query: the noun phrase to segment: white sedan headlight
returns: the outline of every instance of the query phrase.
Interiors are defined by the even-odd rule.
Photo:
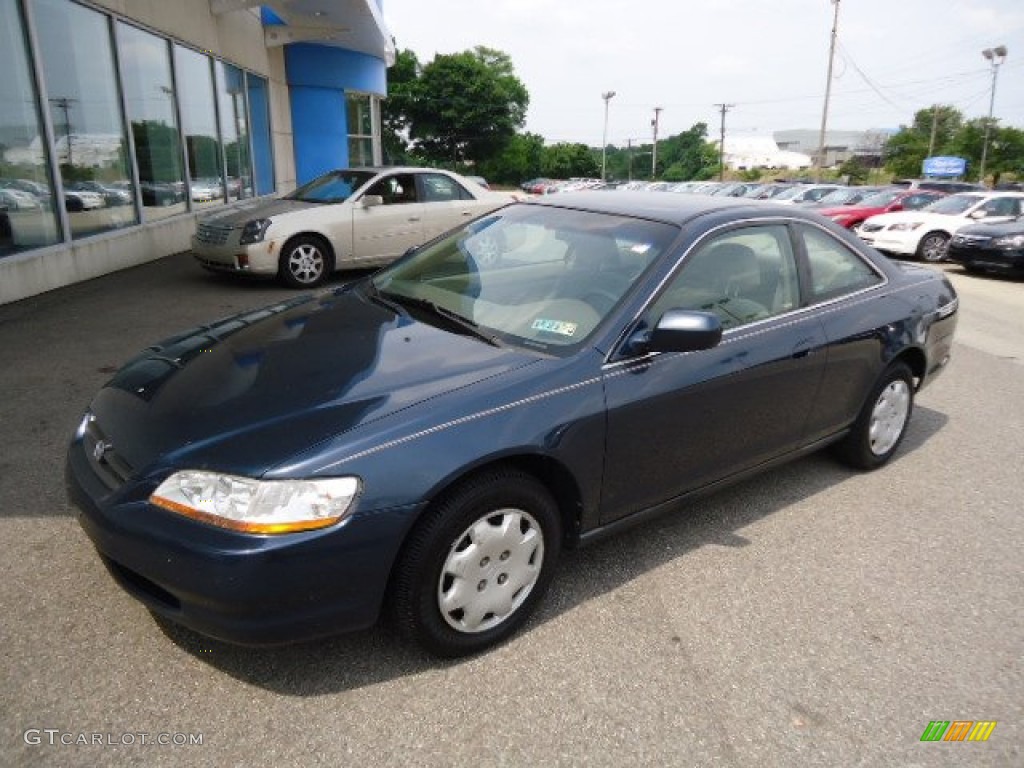
[[[186,470],[171,474],[151,495],[150,502],[157,506],[218,526],[248,533],[277,534],[311,530],[330,526],[342,520],[352,507],[361,485],[356,477],[331,478],[315,480],[261,480],[197,470]]]
[[[893,225],[889,228],[893,231],[911,231],[915,230],[921,226],[921,222],[900,222]]]

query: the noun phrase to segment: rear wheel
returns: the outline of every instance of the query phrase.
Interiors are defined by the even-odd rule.
[[[889,461],[904,438],[913,408],[913,375],[906,363],[898,362],[890,366],[878,380],[850,432],[836,447],[837,454],[845,463],[860,469],[875,469]]]
[[[322,239],[308,235],[304,235],[290,239],[282,250],[279,260],[279,277],[288,287],[304,289],[317,287],[325,281],[333,266],[333,259],[328,246]]]
[[[479,652],[511,636],[526,620],[549,585],[560,549],[561,529],[557,506],[547,489],[532,476],[510,468],[483,473],[454,488],[430,510],[411,535],[396,568],[392,584],[390,609],[398,631],[430,652],[443,657],[456,657]]]
[[[945,233],[939,232],[930,232],[923,237],[920,242],[917,251],[918,257],[924,261],[934,263],[943,261],[946,257],[949,237]]]

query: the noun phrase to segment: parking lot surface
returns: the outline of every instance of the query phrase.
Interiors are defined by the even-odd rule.
[[[785,466],[563,559],[548,598],[523,633],[495,651],[460,662],[438,662],[399,642],[383,628],[290,648],[248,649],[219,644],[159,621],[114,585],[83,534],[63,493],[64,447],[90,397],[120,364],[142,347],[181,329],[293,294],[273,284],[235,281],[205,274],[184,254],[0,308],[0,420],[4,442],[0,457],[0,644],[0,765],[291,766],[875,766],[1021,766],[1024,710],[1024,521],[1024,283],[949,272],[962,296],[960,328],[952,366],[920,397],[905,445],[888,468],[858,475],[821,454]],[[997,721],[987,743],[921,742],[921,735],[933,721]]]

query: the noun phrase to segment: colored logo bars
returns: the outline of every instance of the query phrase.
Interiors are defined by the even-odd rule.
[[[955,741],[959,742],[966,741],[987,741],[998,721],[931,721],[925,729],[919,741]]]

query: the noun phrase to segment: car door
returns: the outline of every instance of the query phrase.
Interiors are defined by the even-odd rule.
[[[603,368],[607,407],[606,471],[602,497],[602,523],[650,507],[800,447],[806,422],[818,392],[824,365],[825,338],[819,318],[802,308],[797,265],[788,226],[775,221],[727,230],[708,237],[688,254],[641,318],[650,328],[666,310],[675,308],[710,311],[718,315],[725,329],[720,345],[704,352],[652,354],[638,359],[613,359]]]
[[[981,220],[987,223],[998,223],[1012,220],[1022,214],[1022,198],[1013,196],[998,196],[987,200],[970,213],[967,223],[974,219]]]
[[[376,262],[396,259],[412,247],[426,241],[423,224],[423,205],[418,196],[415,174],[409,173],[389,174],[373,183],[353,205],[352,214],[354,261]],[[366,206],[363,202],[367,196],[379,196],[384,200],[382,205]]]
[[[424,227],[426,239],[430,239],[473,218],[483,212],[479,203],[472,193],[451,177],[437,173],[424,173],[418,175],[420,194],[424,210]]]

